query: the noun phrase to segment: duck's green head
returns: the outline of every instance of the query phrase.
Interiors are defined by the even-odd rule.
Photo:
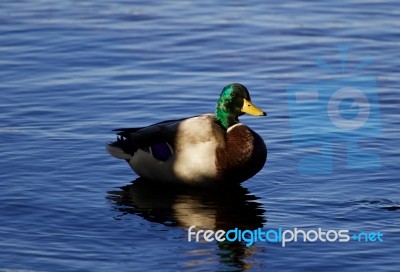
[[[225,86],[221,94],[217,103],[216,110],[216,118],[220,123],[226,129],[235,124],[239,123],[238,116],[242,115],[246,113],[257,116],[265,116],[266,113],[252,104],[249,93],[246,87],[238,83],[233,83]]]

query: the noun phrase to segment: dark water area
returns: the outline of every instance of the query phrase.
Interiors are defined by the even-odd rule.
[[[193,2],[103,1],[1,1],[0,7],[0,271],[329,271],[399,271],[400,217],[399,152],[400,148],[399,73],[400,5],[395,1],[348,1],[337,3],[327,1],[287,3],[276,1]],[[104,145],[115,139],[112,129],[126,126],[139,127],[162,121],[213,112],[221,89],[232,81],[247,85],[253,102],[268,113],[267,117],[242,116],[240,120],[261,135],[268,147],[268,159],[264,168],[255,176],[238,187],[212,191],[164,186],[138,178],[127,164],[108,155]],[[247,247],[245,242],[188,242],[188,228],[193,225],[210,230],[249,229],[349,230],[351,235],[363,232],[383,233],[383,241],[290,242],[286,244],[258,241]]]

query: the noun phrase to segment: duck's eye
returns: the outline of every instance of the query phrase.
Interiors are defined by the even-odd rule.
[[[233,93],[231,93],[231,97],[234,98],[235,96],[235,94]]]

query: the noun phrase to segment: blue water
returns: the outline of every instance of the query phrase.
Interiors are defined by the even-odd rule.
[[[216,1],[197,2],[101,1],[25,1],[0,2],[0,252],[0,271],[214,271],[400,271],[399,250],[400,239],[399,154],[400,147],[399,112],[400,7],[397,1],[353,1],[339,4],[332,1],[285,3],[278,1],[233,1],[223,4]],[[164,188],[139,179],[125,163],[109,156],[105,151],[105,144],[115,139],[111,129],[129,126],[143,126],[159,121],[213,112],[217,97],[224,86],[232,82],[240,82],[249,88],[254,103],[269,113],[264,119],[244,115],[241,120],[260,134],[268,145],[268,160],[262,171],[234,191],[208,192],[178,188]],[[367,77],[368,96],[376,94],[377,100],[372,100],[367,132],[332,134],[332,124],[319,118],[309,127],[306,121],[325,113],[311,104],[298,108],[292,105],[291,86],[303,84],[335,86],[340,78],[360,79]],[[192,224],[213,230],[234,228],[293,229],[348,229],[352,233],[378,231],[383,234],[383,242],[288,243],[284,248],[278,243],[257,242],[248,248],[243,243],[187,242],[187,228]],[[349,101],[340,111],[350,110],[343,117],[352,120],[363,104],[351,106]],[[320,144],[328,149],[322,157],[310,156],[321,151]],[[368,155],[357,153],[358,148],[369,151]]]

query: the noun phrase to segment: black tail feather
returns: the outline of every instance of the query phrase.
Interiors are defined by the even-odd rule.
[[[111,146],[117,147],[123,150],[123,152],[124,152],[133,156],[134,154],[138,149],[138,147],[133,141],[126,137],[119,134],[117,136],[117,141],[110,143]]]

